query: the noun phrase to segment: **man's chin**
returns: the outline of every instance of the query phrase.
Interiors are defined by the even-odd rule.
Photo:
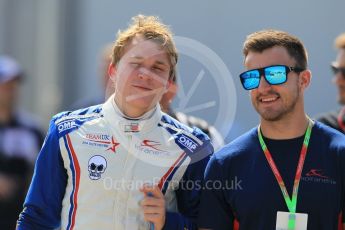
[[[129,103],[132,107],[138,108],[138,109],[147,111],[153,108],[154,108],[157,103],[158,102],[154,103],[156,102],[152,100],[135,100],[137,101],[133,101]]]
[[[281,120],[282,116],[280,115],[275,115],[269,114],[271,115],[261,115],[261,118],[264,120],[271,122],[273,122]]]
[[[283,114],[277,111],[270,110],[266,110],[264,111],[258,111],[259,114],[262,119],[267,121],[271,121],[271,122],[280,120]]]

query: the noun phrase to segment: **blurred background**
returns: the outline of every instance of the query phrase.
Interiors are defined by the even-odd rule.
[[[21,65],[25,72],[25,76],[20,96],[20,105],[40,118],[42,125],[46,127],[51,116],[62,110],[67,110],[80,99],[90,99],[103,95],[102,83],[100,79],[100,56],[104,45],[114,40],[119,29],[126,28],[131,17],[140,13],[159,16],[165,24],[170,25],[179,42],[178,48],[182,50],[179,66],[180,88],[179,94],[174,103],[175,109],[203,118],[220,130],[222,135],[229,141],[258,123],[258,116],[251,105],[248,93],[241,88],[238,74],[244,70],[243,66],[242,45],[246,35],[255,31],[268,28],[280,29],[296,35],[303,41],[309,52],[309,62],[313,75],[312,83],[306,94],[306,111],[312,116],[338,107],[336,100],[336,88],[331,82],[330,64],[335,58],[336,53],[333,44],[334,38],[345,30],[345,22],[344,18],[345,0],[323,1],[303,0],[277,1],[272,0],[258,1],[235,1],[223,0],[213,1],[191,0],[160,1],[146,0],[139,1],[89,0],[0,0],[0,54],[12,55]]]

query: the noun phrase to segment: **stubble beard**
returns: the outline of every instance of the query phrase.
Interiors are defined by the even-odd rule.
[[[267,121],[274,122],[274,121],[278,121],[282,119],[287,116],[294,111],[300,95],[299,89],[297,89],[293,94],[294,97],[289,100],[286,104],[281,105],[277,108],[271,108],[261,109],[259,105],[261,103],[258,98],[260,97],[255,98],[256,102],[255,104],[253,103],[254,106],[256,111],[260,114],[261,118]],[[278,100],[282,100],[281,95],[277,94],[279,93],[274,92],[273,94],[275,94],[279,96]]]

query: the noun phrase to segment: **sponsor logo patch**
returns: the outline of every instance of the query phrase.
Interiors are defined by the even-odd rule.
[[[331,178],[325,175],[323,171],[319,169],[311,169],[303,176],[301,178],[302,181],[310,183],[311,182],[315,183],[319,183],[326,184],[335,185],[337,182]]]
[[[97,147],[101,147],[106,148],[106,151],[109,150],[115,153],[116,153],[116,148],[120,145],[113,136],[106,134],[86,134],[82,143],[82,144]]]
[[[78,125],[74,122],[76,121],[65,121],[63,122],[58,124],[57,126],[59,133],[60,133],[67,130],[74,128],[78,127],[76,126]]]
[[[139,132],[139,123],[134,123],[136,122],[129,124],[124,126],[124,132]]]
[[[182,134],[178,136],[178,141],[177,139],[178,143],[179,143],[185,147],[190,151],[193,153],[196,149],[198,145],[197,144],[197,143],[190,138],[185,135]]]
[[[169,154],[168,152],[160,149],[159,146],[161,145],[160,142],[144,139],[140,144],[136,144],[135,147],[138,150],[147,154],[152,155],[164,155],[168,156]]]

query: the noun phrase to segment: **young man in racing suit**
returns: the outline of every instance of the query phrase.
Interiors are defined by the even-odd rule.
[[[109,75],[114,85],[115,92],[103,105],[95,106],[71,112],[64,112],[57,115],[52,119],[47,137],[38,158],[33,179],[24,204],[24,209],[19,217],[17,229],[54,229],[59,227],[63,229],[120,229],[196,229],[195,221],[197,216],[204,168],[213,149],[207,136],[198,129],[192,129],[180,123],[162,112],[158,102],[169,86],[169,79],[176,74],[177,55],[170,30],[155,17],[139,15],[133,18],[133,23],[127,30],[120,32],[114,46],[111,63],[109,67]]]

